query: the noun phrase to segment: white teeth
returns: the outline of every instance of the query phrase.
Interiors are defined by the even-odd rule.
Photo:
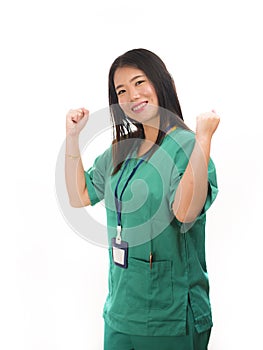
[[[141,104],[137,106],[132,108],[133,111],[136,111],[144,107],[147,103],[144,102],[142,103]]]

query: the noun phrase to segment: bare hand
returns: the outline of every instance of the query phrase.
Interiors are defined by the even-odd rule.
[[[219,124],[220,120],[220,118],[214,110],[213,111],[200,114],[196,119],[196,136],[200,138],[207,138],[211,139]]]
[[[66,120],[66,135],[69,136],[78,136],[81,131],[85,126],[88,120],[89,115],[89,111],[84,108],[78,108],[80,109],[71,110],[67,113]]]

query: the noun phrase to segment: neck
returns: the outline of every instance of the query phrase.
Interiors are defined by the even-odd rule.
[[[154,143],[155,143],[156,140],[159,132],[160,120],[159,116],[156,120],[152,121],[150,122],[152,123],[143,124],[144,132],[145,136],[145,140],[150,141]]]
[[[153,145],[154,144],[155,144],[159,131],[159,124],[160,122],[158,117],[158,121],[155,121],[155,123],[151,122],[152,123],[143,124],[145,138],[141,145],[140,145],[139,149],[137,153],[138,156],[141,156],[150,150]]]

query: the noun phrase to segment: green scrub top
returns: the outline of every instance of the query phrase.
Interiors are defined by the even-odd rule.
[[[120,332],[129,334],[147,336],[177,336],[186,335],[187,315],[187,306],[190,301],[193,312],[196,331],[200,333],[213,327],[209,297],[209,284],[205,256],[205,234],[206,212],[214,200],[218,192],[215,167],[211,158],[208,169],[208,178],[209,184],[207,198],[202,212],[194,222],[186,225],[178,221],[173,214],[172,205],[177,187],[189,161],[195,142],[195,136],[193,132],[178,128],[166,136],[160,146],[150,158],[141,164],[128,184],[122,198],[122,239],[129,244],[127,269],[114,265],[111,248],[109,244],[109,292],[104,306],[103,317],[110,327]],[[95,160],[94,164],[85,174],[87,188],[92,206],[104,198],[107,215],[107,226],[109,242],[116,236],[117,220],[114,191],[124,165],[118,173],[113,176],[112,147],[110,147]],[[134,153],[123,174],[119,186],[121,192],[133,169],[140,160]],[[150,268],[149,257],[151,251],[153,255],[152,269]]]

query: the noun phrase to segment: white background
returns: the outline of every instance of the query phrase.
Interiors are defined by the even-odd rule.
[[[65,136],[65,115],[68,109],[83,106],[94,112],[107,106],[107,76],[110,65],[115,58],[129,49],[143,47],[152,50],[163,59],[174,78],[186,123],[194,129],[196,115],[213,108],[221,115],[221,123],[213,139],[212,156],[216,164],[220,191],[216,201],[208,213],[207,234],[207,260],[210,277],[214,324],[209,350],[262,349],[262,227],[262,131],[262,31],[263,33],[261,1],[217,1],[209,0],[187,1],[100,1],[50,1],[1,1],[0,10],[1,62],[0,66],[1,164],[0,321],[0,349],[52,350],[85,349],[98,350],[103,348],[103,327],[102,310],[107,291],[107,250],[91,244],[75,233],[63,218],[56,199],[55,172],[57,157]],[[92,150],[88,161],[92,161],[107,145],[106,141]]]

